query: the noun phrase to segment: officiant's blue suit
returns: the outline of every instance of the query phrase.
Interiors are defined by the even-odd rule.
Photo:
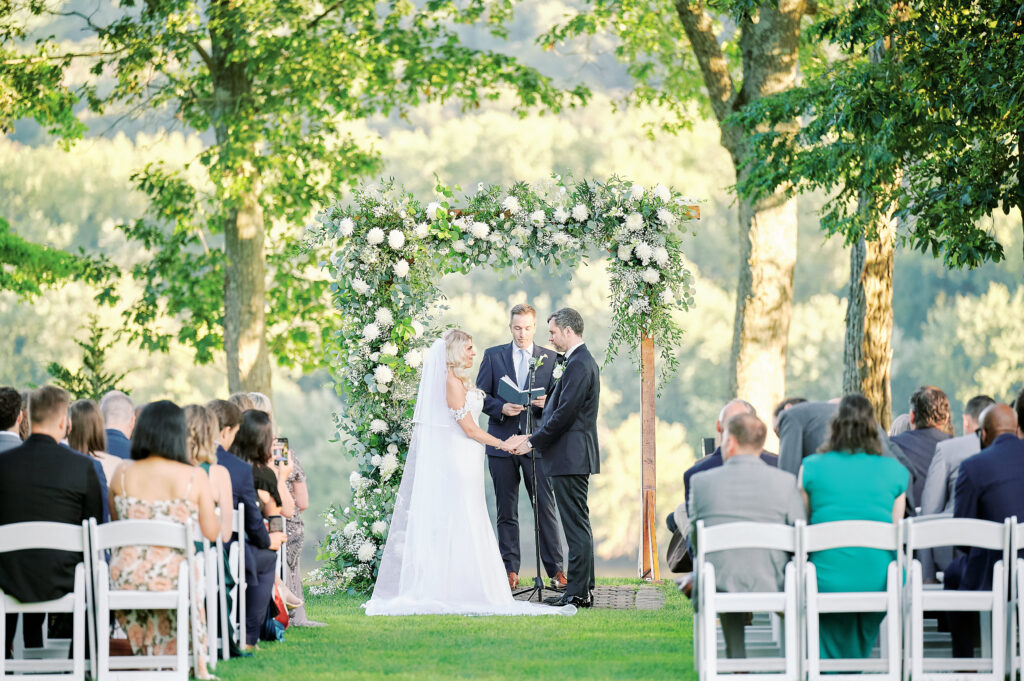
[[[531,498],[534,487],[531,461],[526,457],[516,456],[492,447],[487,447],[488,465],[494,487],[497,510],[497,530],[499,546],[506,571],[519,573],[521,561],[518,514],[520,480],[525,479],[527,491]],[[487,349],[482,360],[476,384],[485,394],[483,411],[489,416],[488,433],[503,440],[511,436],[527,432],[527,415],[525,410],[517,417],[505,416],[501,410],[506,401],[498,397],[498,386],[505,375],[515,382],[517,378],[514,359],[515,343],[508,343]],[[543,461],[537,462],[541,556],[544,567],[550,578],[563,569],[563,562],[553,490],[545,474]],[[553,371],[557,361],[555,352],[533,344],[533,359],[543,359],[535,371],[534,386],[545,388],[545,395],[553,388]],[[543,411],[532,406],[534,428],[539,422]]]

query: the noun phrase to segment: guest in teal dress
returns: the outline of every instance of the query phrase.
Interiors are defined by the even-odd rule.
[[[909,473],[899,461],[884,457],[872,406],[863,395],[853,394],[843,398],[829,428],[829,435],[817,454],[804,458],[800,479],[810,524],[844,520],[866,520],[898,523],[904,516]],[[813,553],[811,559],[816,568],[819,592],[885,591],[888,564],[895,558],[894,552],[863,548],[839,548]],[[820,654],[823,659],[868,658],[877,639],[884,613],[825,613],[820,618]]]

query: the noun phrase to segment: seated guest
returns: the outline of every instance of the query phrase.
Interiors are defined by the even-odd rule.
[[[768,428],[752,413],[742,412],[727,419],[721,446],[722,466],[701,472],[692,478],[689,514],[691,544],[696,547],[696,522],[703,520],[706,526],[743,521],[788,524],[805,519],[805,512],[795,477],[764,461],[762,455]],[[782,590],[788,556],[785,552],[753,549],[708,553],[708,560],[714,565],[717,590],[727,592],[765,592]],[[744,630],[747,613],[720,613],[728,658],[745,658]]]
[[[229,543],[233,530],[233,495],[230,476],[226,468],[216,463],[218,431],[216,416],[205,406],[193,404],[184,408],[187,431],[187,445],[190,463],[203,469],[210,481],[214,503],[218,513],[223,543]]]
[[[739,414],[750,414],[756,416],[756,411],[750,403],[741,399],[734,399],[727,403],[720,412],[715,424],[716,437],[720,443],[724,441],[724,425],[732,417]],[[685,472],[683,477],[684,485],[684,510],[689,503],[690,481],[694,474],[723,465],[722,447],[718,446],[713,453],[699,460]],[[762,460],[769,465],[777,466],[778,457],[763,450],[760,454]]]
[[[30,391],[24,391],[21,393],[22,403],[22,417],[20,425],[19,434],[22,441],[28,440],[31,430],[31,423],[29,415]]]
[[[934,455],[937,444],[951,438],[950,405],[947,397],[941,389],[933,386],[922,386],[913,393],[910,399],[910,415],[911,429],[892,438],[892,442],[899,446],[909,463],[912,483],[912,498],[920,501],[929,468]]]
[[[130,440],[136,420],[136,412],[132,401],[124,392],[113,390],[104,395],[100,402],[100,408],[104,424],[107,443],[106,451],[122,459],[129,459],[131,448]]]
[[[251,465],[253,478],[263,516],[267,517],[278,515],[289,517],[294,513],[294,502],[287,490],[286,479],[293,469],[293,464],[290,460],[285,464],[273,467],[273,442],[274,438],[272,421],[266,412],[253,409],[244,412],[241,426],[231,446],[231,453]]]
[[[909,471],[897,461],[884,456],[873,409],[868,400],[858,393],[842,398],[820,453],[807,457],[803,463],[800,479],[810,524],[844,520],[866,520],[897,523],[904,517]],[[888,565],[894,557],[894,552],[862,548],[840,548],[813,553],[811,560],[816,567],[819,592],[885,591]],[[820,616],[820,651],[822,658],[868,658],[877,638],[884,613],[827,613]]]
[[[0,453],[22,445],[20,431],[23,418],[22,399],[21,394],[12,387],[0,387]]]
[[[252,466],[228,451],[240,429],[242,414],[238,407],[225,400],[214,400],[206,405],[217,416],[219,432],[217,452],[217,463],[225,467],[231,478],[234,508],[240,503],[244,504],[246,543],[246,639],[249,645],[254,645],[258,642],[260,631],[273,595],[277,551],[287,535],[277,532],[269,533],[263,520],[255,491]]]
[[[930,515],[943,513],[952,514],[955,485],[960,464],[966,459],[980,451],[979,420],[981,412],[996,401],[986,395],[979,395],[972,398],[966,403],[962,417],[964,435],[938,442],[926,476],[921,498],[921,515]],[[944,571],[953,556],[951,548],[943,547],[920,552],[923,578],[927,581],[934,582],[938,571]]]
[[[255,408],[254,404],[248,393],[244,392],[237,392],[239,393],[234,393],[229,396],[228,401],[237,406],[242,413]]]
[[[70,410],[71,430],[68,436],[68,445],[76,451],[98,460],[102,466],[104,475],[109,485],[115,471],[122,459],[106,452],[106,439],[101,411],[93,400],[78,400],[72,404]]]
[[[956,482],[953,511],[956,518],[974,518],[1002,523],[1009,517],[1024,518],[1024,440],[1017,438],[1018,422],[1015,412],[1006,404],[993,404],[984,410],[980,418],[982,451],[961,463]],[[959,573],[959,590],[988,590],[992,588],[992,572],[994,564],[1001,559],[1001,552],[971,547]],[[971,618],[952,617],[953,657],[973,657],[975,632],[972,632]]]
[[[101,491],[96,471],[91,461],[58,444],[69,428],[69,396],[64,390],[50,385],[33,391],[30,395],[32,433],[23,444],[0,454],[0,524],[40,521],[58,522],[79,525],[88,518],[100,519],[102,515]],[[75,566],[83,559],[80,554],[34,550],[0,553],[0,588],[8,595],[24,603],[54,600],[73,590]],[[42,645],[41,626],[43,615],[25,615],[23,623],[28,645]],[[5,652],[11,651],[18,615],[6,615]]]
[[[185,417],[182,409],[170,401],[159,401],[145,406],[132,433],[131,461],[121,463],[110,483],[112,519],[152,520],[193,525],[198,521],[203,536],[212,541],[216,540],[219,525],[214,509],[212,489],[205,475],[199,474],[188,460]],[[177,587],[179,567],[188,557],[183,551],[157,546],[140,545],[114,548],[111,555],[110,574],[111,588],[119,590],[167,591]],[[173,610],[117,610],[114,614],[127,636],[134,655],[174,655],[178,645],[189,645],[177,640],[177,613]],[[206,666],[207,656],[204,604],[198,597],[198,590],[191,590],[200,614],[197,678],[211,678]],[[191,578],[198,581],[198,569]]]
[[[909,413],[904,413],[899,415],[893,420],[888,432],[889,437],[891,438],[911,430],[911,418]]]

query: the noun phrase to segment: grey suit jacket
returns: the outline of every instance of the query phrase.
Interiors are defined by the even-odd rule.
[[[689,528],[691,544],[696,549],[696,522],[703,519],[705,526],[744,521],[791,524],[806,517],[802,498],[793,475],[770,466],[756,456],[738,455],[730,458],[720,467],[700,472],[692,477],[689,510]],[[785,552],[756,549],[745,549],[710,553],[707,558],[715,568],[717,590],[731,592],[761,592],[782,590],[785,566],[789,559]]]
[[[9,431],[0,431],[0,452],[6,451],[22,445],[23,443],[19,436]]]
[[[925,480],[921,502],[921,515],[928,515],[945,513],[952,517],[955,487],[960,466],[963,461],[981,451],[980,440],[974,433],[943,441],[938,443]],[[936,578],[937,571],[944,570],[953,557],[952,547],[939,548],[920,551],[917,556],[922,563],[922,575],[924,579]]]

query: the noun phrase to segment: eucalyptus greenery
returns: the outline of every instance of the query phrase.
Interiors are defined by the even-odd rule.
[[[681,235],[696,214],[695,202],[662,186],[647,188],[622,180],[565,182],[558,178],[532,185],[480,186],[461,201],[451,188],[438,184],[436,199],[425,206],[392,182],[359,189],[350,204],[333,203],[307,231],[310,248],[330,247],[331,290],[341,326],[330,359],[336,382],[346,401],[346,413],[338,418],[339,436],[358,465],[350,480],[354,496],[348,508],[332,507],[325,516],[329,532],[321,547],[321,592],[371,589],[384,545],[411,433],[411,423],[423,351],[440,332],[436,312],[443,296],[436,284],[445,274],[485,267],[517,271],[576,264],[594,250],[608,254],[611,279],[609,307],[613,326],[606,362],[627,348],[639,366],[638,346],[642,337],[652,337],[662,352],[662,382],[678,368],[675,352],[683,333],[673,313],[693,306],[693,281],[681,251]]]

